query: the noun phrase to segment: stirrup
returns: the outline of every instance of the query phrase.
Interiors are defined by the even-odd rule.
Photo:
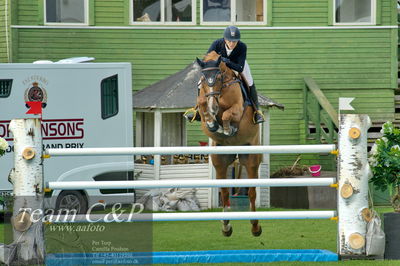
[[[196,108],[194,107],[191,108],[186,110],[184,114],[183,115],[184,117],[188,119],[190,123],[194,122],[196,120],[197,112],[198,112]],[[189,117],[190,113],[193,113],[193,117],[191,118]]]
[[[256,110],[255,112],[254,110],[253,117],[253,123],[256,124],[265,122],[265,117],[261,111],[260,110]],[[256,119],[255,119],[257,115],[260,115],[261,117],[261,119],[258,119],[256,122]]]

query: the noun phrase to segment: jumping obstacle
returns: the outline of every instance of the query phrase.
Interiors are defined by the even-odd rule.
[[[287,187],[310,186],[334,186],[336,182],[336,178],[280,178],[278,179],[244,179],[224,180],[220,179],[204,180],[157,180],[156,182],[151,180],[125,181],[76,181],[70,182],[66,181],[58,182],[46,182],[46,187],[50,189],[69,190],[75,190],[84,188],[87,189],[140,189],[169,188],[197,188],[220,187]]]
[[[370,216],[366,194],[368,190],[368,176],[370,172],[367,160],[366,132],[370,125],[370,121],[367,115],[341,115],[340,120],[339,136],[338,177],[338,252],[340,256],[365,254],[365,247],[366,225]],[[36,156],[25,156],[27,149],[32,153],[45,158],[56,156],[85,156],[118,155],[151,154],[190,153],[194,154],[207,153],[237,154],[242,153],[308,153],[331,152],[335,149],[335,145],[288,145],[266,146],[202,147],[123,148],[54,149],[49,149],[43,153],[41,145],[29,142],[24,143],[29,137],[15,142],[15,161],[24,162],[20,167],[32,166],[32,159]],[[336,211],[318,212],[288,212],[270,213],[266,212],[244,213],[239,212],[206,214],[202,213],[183,213],[178,215],[169,213],[163,214],[153,214],[159,221],[194,220],[215,220],[228,219],[232,220],[249,219],[297,219],[332,218],[336,217]],[[36,122],[27,123],[23,120],[13,120],[9,127],[16,137],[15,130],[19,129],[24,132],[30,132],[30,127],[38,126]],[[23,179],[30,178],[44,178],[36,174],[25,177],[16,175],[15,179],[34,185],[35,181]],[[49,188],[56,188],[61,189],[74,186],[72,184],[55,182],[47,184]],[[283,182],[276,184],[265,182],[251,185],[253,186],[286,186],[291,182]],[[181,262],[199,262],[194,260],[195,254],[191,253]],[[228,183],[210,182],[211,186],[226,186],[233,180],[224,180]],[[100,185],[116,188],[111,182],[107,184],[96,182]],[[302,180],[305,182],[296,186],[310,185],[311,180]],[[36,187],[36,193],[43,193],[44,187]],[[132,183],[118,184],[127,187],[135,187]],[[325,180],[325,185],[332,185],[332,180]],[[86,184],[92,188],[99,188],[94,184]],[[64,265],[61,260],[52,265]],[[94,256],[102,256],[91,253],[83,255]],[[166,261],[155,260],[159,263],[171,263]],[[141,183],[142,187],[149,186],[149,184]],[[223,251],[214,251],[222,256]],[[193,186],[193,184],[183,184],[183,186]],[[243,182],[243,187],[251,184]],[[161,254],[159,258],[169,256]],[[40,138],[39,134],[31,137]],[[241,250],[232,252],[239,254]],[[297,253],[294,257],[301,257]],[[237,187],[238,183],[231,186]],[[81,185],[81,189],[87,189]],[[266,255],[271,251],[265,251]],[[256,254],[252,258],[258,258]],[[319,178],[315,178],[316,183]],[[54,254],[52,258],[58,255]],[[27,230],[31,230],[28,226]],[[40,254],[36,254],[39,258]]]
[[[339,257],[335,253],[324,250],[211,250],[209,251],[189,251],[167,252],[152,252],[136,253],[134,252],[120,253],[118,257],[116,253],[92,253],[86,254],[80,253],[58,254],[49,254],[46,259],[46,266],[65,266],[88,265],[93,265],[93,262],[101,263],[103,265],[127,265],[150,264],[173,264],[196,263],[224,263],[228,262],[235,263],[257,263],[277,261],[311,261],[309,262],[337,261]],[[117,260],[124,261],[124,264],[115,264]]]
[[[284,145],[252,146],[211,146],[205,147],[206,146],[183,147],[130,147],[108,148],[92,148],[56,149],[47,149],[44,153],[44,157],[47,158],[54,156],[105,156],[116,155],[114,156],[123,155],[160,155],[183,154],[258,154],[262,153],[269,154],[306,153],[328,153],[334,151],[337,147],[333,144],[316,144],[312,145]]]
[[[156,222],[161,221],[196,221],[219,220],[250,220],[257,219],[262,220],[285,219],[336,219],[336,211],[270,211],[266,212],[192,212],[170,213],[155,213],[151,214],[147,213],[139,214],[122,214],[118,216],[118,222],[135,222],[139,221],[141,222],[152,221]],[[88,215],[56,215],[46,221],[53,223],[76,223],[92,221],[107,223],[114,222],[111,220],[107,219],[107,215],[101,214],[92,214]]]

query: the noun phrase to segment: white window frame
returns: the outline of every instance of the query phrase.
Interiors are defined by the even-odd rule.
[[[204,21],[203,18],[203,0],[200,0],[200,24],[203,25],[265,25],[267,22],[267,0],[263,0],[263,21],[235,21],[236,13],[236,0],[230,0],[231,2],[231,16],[230,21],[218,22],[214,22]]]
[[[336,22],[336,0],[332,0],[333,10],[332,19],[333,17],[333,25],[345,26],[349,26],[368,25],[376,25],[376,11],[377,9],[376,4],[376,0],[371,0],[371,22],[358,22],[348,23]]]
[[[192,6],[192,11],[191,9],[192,15],[192,21],[182,21],[176,22],[170,21],[166,22],[165,19],[165,1],[167,0],[160,0],[160,6],[161,14],[160,21],[142,22],[138,21],[134,21],[134,6],[133,1],[135,0],[130,0],[130,4],[129,11],[130,9],[129,16],[130,25],[136,25],[134,26],[141,25],[176,25],[174,26],[181,25],[196,25],[196,20],[197,22],[196,15],[196,0],[191,0]]]
[[[49,0],[43,0],[44,2],[44,25],[53,25],[78,26],[88,26],[89,24],[89,0],[81,0],[84,1],[84,9],[85,7],[84,16],[84,23],[74,23],[56,22],[47,22],[47,17],[46,2]]]

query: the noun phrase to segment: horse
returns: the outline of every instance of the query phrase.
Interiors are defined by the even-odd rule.
[[[197,104],[201,120],[201,128],[205,135],[212,139],[212,146],[260,145],[259,125],[253,123],[253,108],[249,105],[245,105],[241,90],[240,81],[232,70],[222,61],[220,57],[214,50],[205,56],[202,60],[196,58],[197,62],[201,68],[201,77],[199,87],[199,94],[197,98]],[[226,179],[227,171],[228,166],[235,160],[237,155],[231,154],[213,154],[211,156],[217,179]],[[238,154],[240,164],[246,168],[249,178],[253,179],[258,178],[258,171],[262,158],[262,154]],[[256,192],[255,187],[249,187],[248,194],[251,211],[256,211]],[[229,188],[221,188],[221,194],[223,210],[227,211],[229,207]],[[251,231],[254,236],[260,236],[263,231],[257,220],[251,220]],[[222,231],[223,235],[228,237],[232,234],[233,230],[228,220],[222,221]]]

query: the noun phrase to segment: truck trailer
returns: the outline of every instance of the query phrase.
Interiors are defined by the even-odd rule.
[[[0,193],[7,194],[12,193],[12,185],[8,180],[8,176],[13,166],[13,136],[9,129],[10,120],[20,118],[42,118],[43,149],[54,148],[68,149],[73,148],[108,147],[133,147],[132,82],[131,63],[70,63],[69,59],[56,63],[42,61],[38,63],[18,63],[0,64],[0,136],[8,141],[9,147],[4,156],[0,158]],[[44,181],[97,181],[134,180],[134,160],[133,156],[77,156],[73,157],[57,157],[44,160]],[[125,203],[134,202],[135,195],[134,190],[87,190],[83,188],[79,190],[54,190],[46,193],[52,208],[74,208],[80,213],[84,213],[89,207],[98,202],[112,204],[116,202]],[[40,101],[42,106],[42,116],[26,114],[29,108],[26,102]]]

